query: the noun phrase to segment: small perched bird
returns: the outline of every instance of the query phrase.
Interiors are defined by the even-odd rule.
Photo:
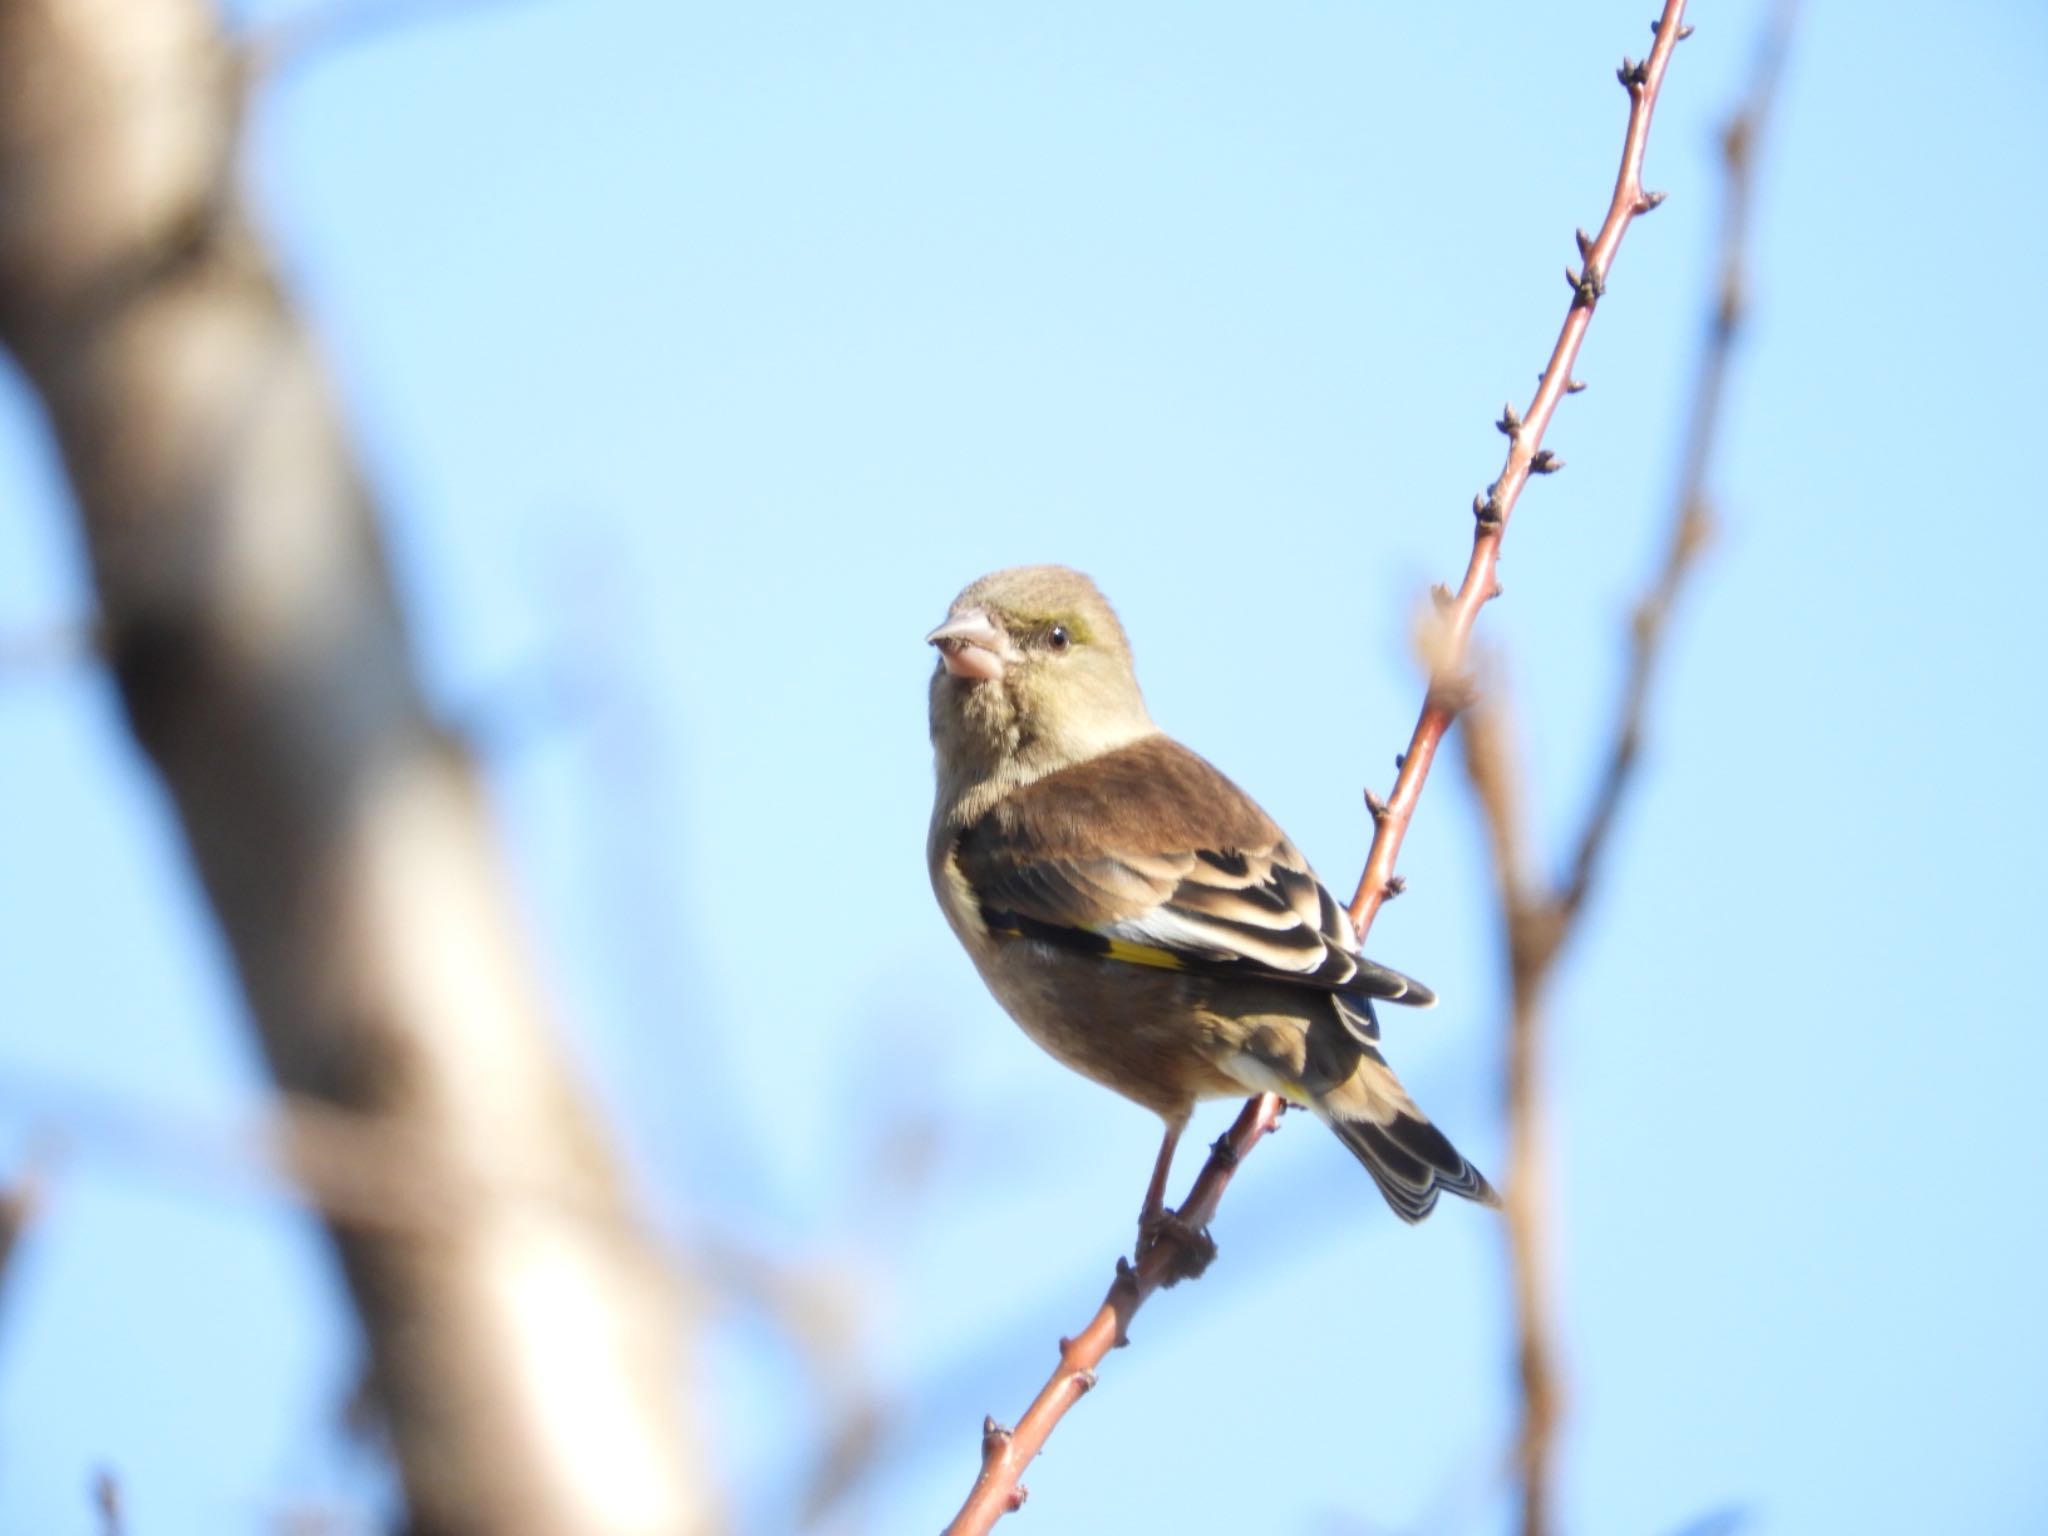
[[[1444,1190],[1487,1204],[1499,1203],[1485,1179],[1414,1105],[1382,1057],[1374,999],[1428,1007],[1436,999],[1423,985],[1363,957],[1350,918],[1281,830],[1235,783],[1151,722],[1118,617],[1088,576],[1056,565],[1000,570],[967,586],[926,640],[940,652],[929,690],[937,785],[927,856],[938,903],[992,993],[1033,1039],[1060,1061],[1161,1116],[1166,1132],[1140,1214],[1140,1250],[1174,1220],[1163,1200],[1175,1147],[1197,1099],[1272,1091],[1315,1112],[1359,1159],[1402,1220],[1422,1220]]]

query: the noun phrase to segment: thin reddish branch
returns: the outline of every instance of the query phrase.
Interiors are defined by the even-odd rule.
[[[1501,424],[1511,443],[1504,473],[1474,505],[1479,521],[1464,582],[1442,615],[1446,647],[1438,652],[1425,703],[1389,803],[1373,802],[1376,833],[1351,913],[1361,940],[1383,900],[1397,891],[1394,863],[1435,752],[1458,709],[1464,651],[1479,608],[1496,590],[1494,573],[1504,526],[1529,475],[1562,467],[1541,448],[1542,435],[1563,394],[1576,387],[1569,373],[1628,223],[1662,199],[1642,192],[1640,172],[1654,106],[1672,50],[1683,35],[1684,0],[1667,0],[1651,55],[1639,65],[1626,59],[1620,73],[1631,102],[1624,151],[1609,212],[1597,239],[1582,242],[1584,265],[1573,277],[1573,304],[1526,416],[1507,408]],[[1080,1335],[1062,1342],[1059,1363],[1013,1431],[985,1420],[981,1471],[946,1536],[975,1536],[1023,1504],[1026,1492],[1020,1477],[1064,1414],[1094,1385],[1094,1370],[1126,1333],[1131,1320],[1153,1291],[1195,1271],[1183,1246],[1169,1239],[1150,1248],[1134,1271],[1123,1261],[1098,1313]],[[1179,1213],[1184,1230],[1198,1232],[1207,1225],[1240,1160],[1278,1120],[1284,1105],[1269,1093],[1249,1099],[1229,1132],[1218,1141]]]
[[[966,1501],[946,1530],[946,1536],[970,1536],[990,1530],[1003,1515],[1022,1506],[1027,1493],[1020,1477],[1061,1418],[1094,1384],[1094,1372],[1112,1347],[1126,1341],[1131,1321],[1151,1293],[1187,1275],[1188,1256],[1175,1241],[1160,1241],[1147,1250],[1135,1268],[1120,1258],[1117,1274],[1094,1318],[1078,1336],[1061,1340],[1059,1362],[1015,1429],[1005,1429],[990,1418],[984,1422],[981,1469]],[[1283,1105],[1275,1095],[1262,1095],[1248,1101],[1236,1122],[1216,1144],[1178,1214],[1188,1229],[1198,1231],[1209,1223],[1241,1159],[1279,1120]]]
[[[1625,59],[1619,74],[1631,100],[1622,158],[1608,212],[1596,238],[1580,237],[1583,266],[1567,274],[1573,288],[1572,303],[1528,411],[1518,416],[1510,405],[1498,423],[1510,442],[1502,475],[1476,499],[1473,547],[1462,585],[1440,610],[1430,686],[1391,794],[1385,802],[1373,801],[1375,834],[1349,914],[1362,939],[1384,901],[1398,890],[1394,866],[1437,750],[1462,701],[1457,683],[1478,611],[1497,591],[1497,557],[1506,526],[1529,476],[1562,467],[1540,445],[1561,397],[1577,388],[1571,372],[1624,234],[1635,217],[1656,207],[1662,195],[1644,193],[1640,174],[1654,110],[1671,52],[1684,36],[1684,0],[1668,0],[1657,23],[1653,50],[1641,64]]]

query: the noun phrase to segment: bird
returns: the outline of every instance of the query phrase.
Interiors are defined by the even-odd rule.
[[[1490,1206],[1500,1202],[1485,1178],[1416,1106],[1385,1061],[1375,1002],[1433,1006],[1430,988],[1363,955],[1350,916],[1275,822],[1220,770],[1154,725],[1140,690],[1123,624],[1091,578],[1062,565],[1004,568],[968,584],[925,640],[938,651],[928,693],[936,786],[926,854],[937,904],[992,995],[1035,1042],[1060,1062],[1160,1116],[1165,1132],[1139,1214],[1139,1254],[1168,1234],[1209,1244],[1163,1205],[1175,1149],[1198,1100],[1270,1092],[1314,1113],[1363,1165],[1396,1215],[1410,1224],[1429,1216],[1444,1191]]]

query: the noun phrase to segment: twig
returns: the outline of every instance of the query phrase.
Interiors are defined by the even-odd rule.
[[[1116,1276],[1095,1316],[1080,1335],[1061,1341],[1059,1363],[1014,1429],[1004,1429],[992,1417],[984,1421],[981,1468],[968,1498],[946,1530],[947,1536],[965,1536],[990,1530],[1003,1515],[1022,1506],[1027,1494],[1020,1477],[1066,1411],[1095,1384],[1095,1370],[1113,1347],[1127,1341],[1129,1324],[1152,1292],[1177,1280],[1185,1256],[1169,1241],[1151,1246],[1135,1269],[1119,1258]],[[1232,1127],[1218,1140],[1179,1213],[1187,1228],[1198,1231],[1209,1223],[1241,1159],[1278,1121],[1283,1108],[1277,1096],[1263,1095],[1249,1101]]]
[[[618,1246],[622,1254],[652,1264],[679,1265],[683,1256],[666,1252],[640,1223],[572,1181],[550,1178],[539,1170],[468,1170],[461,1178],[423,1173],[426,1146],[415,1125],[360,1113],[303,1095],[278,1093],[266,1111],[226,1125],[198,1123],[43,1083],[10,1067],[0,1094],[0,1115],[30,1121],[50,1163],[84,1148],[162,1174],[234,1185],[252,1184],[305,1208],[337,1228],[419,1242],[491,1208],[518,1208],[534,1217],[572,1223],[593,1239]],[[32,1173],[0,1200],[0,1260],[4,1260],[8,1200],[34,1197],[40,1178]]]
[[[34,1170],[20,1176],[10,1187],[0,1191],[0,1295],[4,1295],[4,1289],[12,1258],[23,1231],[33,1217],[40,1198],[40,1180]]]
[[[467,1179],[422,1176],[420,1138],[406,1125],[375,1119],[300,1095],[278,1094],[269,1109],[227,1124],[201,1123],[94,1094],[54,1088],[0,1062],[0,1118],[30,1121],[39,1153],[29,1171],[0,1196],[0,1273],[4,1268],[11,1219],[33,1214],[62,1162],[83,1152],[186,1181],[243,1187],[299,1205],[335,1228],[418,1243],[470,1220],[477,1210],[503,1209],[528,1220],[560,1223],[653,1273],[691,1308],[727,1308],[764,1317],[813,1355],[847,1354],[850,1329],[832,1298],[829,1270],[786,1261],[732,1233],[704,1226],[662,1234],[571,1183],[549,1180],[537,1170],[517,1175],[477,1170]]]
[[[1522,1411],[1516,1458],[1521,1481],[1521,1528],[1525,1536],[1541,1536],[1551,1528],[1552,1470],[1562,1403],[1554,1296],[1549,1145],[1541,1078],[1544,994],[1555,963],[1585,906],[1640,754],[1648,705],[1673,607],[1711,532],[1707,480],[1733,349],[1744,314],[1744,272],[1753,188],[1754,150],[1775,95],[1794,11],[1793,0],[1781,0],[1769,23],[1745,100],[1723,134],[1726,180],[1717,287],[1688,417],[1682,465],[1663,558],[1630,623],[1628,669],[1611,737],[1593,797],[1561,879],[1542,889],[1532,875],[1504,689],[1491,685],[1465,725],[1465,762],[1486,826],[1499,889],[1510,985],[1505,1092],[1509,1153],[1504,1199]]]
[[[96,620],[60,621],[41,627],[0,634],[0,681],[13,681],[27,676],[54,672],[104,656],[104,637]]]
[[[1655,207],[1662,196],[1643,193],[1640,172],[1653,110],[1671,52],[1683,35],[1684,0],[1667,0],[1650,56],[1640,64],[1625,59],[1620,75],[1631,101],[1623,155],[1608,215],[1597,239],[1582,242],[1584,268],[1573,276],[1574,300],[1526,416],[1508,408],[1500,424],[1511,440],[1504,473],[1477,502],[1473,552],[1461,590],[1443,606],[1442,635],[1425,703],[1389,802],[1372,799],[1375,835],[1351,914],[1361,941],[1382,902],[1399,889],[1394,862],[1437,747],[1462,701],[1458,676],[1476,612],[1497,590],[1494,574],[1502,533],[1527,476],[1562,467],[1540,444],[1559,399],[1576,385],[1569,374],[1625,230],[1634,217]],[[967,1501],[948,1529],[948,1536],[985,1532],[1026,1497],[1020,1474],[1064,1414],[1094,1383],[1094,1369],[1112,1345],[1124,1338],[1131,1316],[1186,1257],[1168,1242],[1152,1248],[1134,1274],[1120,1264],[1118,1277],[1087,1331],[1062,1345],[1060,1362],[1015,1430],[1006,1432],[991,1418],[985,1422],[981,1470]],[[1249,1099],[1230,1131],[1218,1142],[1181,1211],[1184,1229],[1198,1231],[1207,1224],[1237,1163],[1278,1120],[1282,1102],[1270,1093]]]
[[[125,1529],[124,1506],[119,1482],[111,1470],[103,1468],[95,1474],[93,1484],[93,1502],[98,1517],[101,1536],[121,1536]]]
[[[1383,902],[1399,891],[1394,865],[1435,755],[1467,692],[1458,682],[1477,611],[1499,591],[1495,575],[1501,540],[1520,494],[1531,473],[1551,473],[1563,466],[1540,445],[1561,397],[1580,388],[1571,372],[1624,234],[1634,218],[1657,207],[1663,195],[1642,190],[1641,170],[1654,108],[1671,52],[1689,31],[1683,24],[1684,0],[1666,0],[1649,57],[1640,63],[1625,58],[1618,75],[1631,100],[1624,150],[1608,212],[1597,237],[1579,236],[1583,266],[1567,273],[1573,292],[1570,308],[1530,406],[1519,415],[1510,404],[1497,424],[1510,441],[1503,471],[1474,501],[1475,529],[1469,565],[1457,594],[1439,602],[1429,690],[1389,798],[1372,802],[1375,831],[1361,880],[1350,906],[1351,918],[1362,939]]]

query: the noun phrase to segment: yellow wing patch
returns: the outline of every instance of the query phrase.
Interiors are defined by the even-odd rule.
[[[1188,969],[1186,961],[1168,950],[1108,937],[1106,952],[1109,958],[1133,964],[1168,970],[1180,971]]]
[[[1039,922],[1007,913],[984,914],[985,928],[991,937],[1032,939],[1055,944],[1106,959],[1163,970],[1184,971],[1191,969],[1188,960],[1168,949],[1111,936],[1092,929],[1072,928]]]

